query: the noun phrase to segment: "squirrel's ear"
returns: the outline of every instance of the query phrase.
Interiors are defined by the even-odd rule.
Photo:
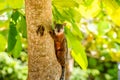
[[[66,23],[63,23],[63,26],[66,26]]]

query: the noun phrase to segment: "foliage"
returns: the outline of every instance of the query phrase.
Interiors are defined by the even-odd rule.
[[[71,54],[75,61],[78,62],[79,65],[84,69],[88,68],[87,67],[87,60],[84,48],[81,44],[80,42],[82,38],[82,35],[80,31],[78,26],[80,18],[81,18],[80,13],[78,7],[79,3],[73,0],[67,1],[68,0],[61,1],[57,0],[53,0],[53,20],[57,21],[58,22],[62,22],[66,21],[69,25],[67,25],[67,28],[66,26],[65,31],[68,43],[69,48],[72,48],[72,52]]]
[[[15,57],[19,57],[20,53],[22,49],[25,49],[25,47],[21,45],[25,45],[26,47],[26,41],[24,44],[23,40],[27,38],[26,25],[24,11],[22,11],[22,8],[24,8],[24,3],[23,5],[24,1],[22,0],[12,0],[14,1],[8,0],[9,1],[5,0],[2,0],[2,5],[3,3],[5,4],[0,6],[1,7],[0,11],[1,9],[0,14],[1,12],[1,18],[3,15],[3,19],[0,20],[1,26],[1,32],[0,30],[1,36],[4,36],[2,39],[0,40],[4,39],[5,36],[5,39],[8,39],[6,40],[2,40],[5,41],[1,43],[5,45],[0,46],[5,49],[0,50],[2,51],[6,50],[6,43],[8,43],[7,45],[7,49],[8,53],[14,56]],[[3,33],[7,32],[6,33],[6,34]],[[14,6],[13,4],[14,2]]]
[[[26,63],[24,63],[19,60],[13,59],[12,57],[8,56],[8,54],[4,52],[1,52],[0,55],[0,80],[26,80],[27,74],[27,68]]]
[[[115,75],[110,75],[116,73],[116,66],[114,63],[115,67],[107,67],[108,71],[104,72],[105,70],[103,69],[106,64],[111,65],[112,61],[119,62],[120,60],[120,26],[120,1],[118,0],[62,0],[64,1],[58,0],[52,0],[53,21],[57,21],[58,23],[62,23],[64,22],[68,24],[65,28],[65,34],[67,38],[69,48],[71,49],[71,54],[75,61],[80,65],[82,69],[86,69],[88,65],[88,67],[87,71],[83,71],[78,68],[75,68],[75,74],[73,71],[73,78],[71,79],[79,80],[80,78],[75,78],[75,75],[81,74],[81,78],[83,80],[82,76],[82,74],[86,80],[91,74],[94,79],[99,80],[98,74],[99,75],[101,75],[103,70],[104,74],[100,78],[100,80],[109,79],[104,76],[110,76],[110,80],[111,79],[117,80]],[[25,55],[20,56],[23,52],[26,53],[27,51],[27,39],[26,24],[25,17],[24,4],[24,0],[0,0],[0,50],[1,54],[10,55],[11,57],[9,58],[15,58],[15,61],[20,67],[22,63],[20,61],[20,65],[16,62],[24,59],[23,63],[27,61],[24,58]],[[16,70],[15,75],[16,78],[18,73],[18,72]],[[21,71],[24,70],[24,66],[22,65]],[[96,67],[94,67],[100,64],[100,68]],[[86,55],[91,58],[87,60],[87,59]],[[6,68],[8,66],[7,70],[8,68],[9,70],[9,65],[5,65]],[[94,75],[93,71],[98,72]],[[80,71],[81,73],[78,72]]]
[[[21,38],[23,35],[23,38],[25,34],[25,38],[27,34],[26,33],[26,28],[25,19],[23,18],[24,16],[19,12],[15,10],[15,12],[14,10],[11,16],[11,20],[9,24],[9,29],[10,27],[8,37],[8,52],[12,53],[14,57],[18,57],[22,49],[22,45]],[[22,36],[20,36],[20,32],[22,35]],[[18,30],[23,29],[20,31]],[[24,29],[21,28],[24,27]],[[20,24],[20,28],[19,26]],[[25,22],[22,22],[23,21]],[[25,26],[22,26],[23,25]],[[24,32],[21,32],[22,31]]]
[[[83,47],[80,42],[82,37],[82,35],[80,31],[77,23],[75,22],[79,22],[79,21],[81,17],[79,12],[77,8],[79,6],[78,2],[77,2],[73,0],[69,1],[66,0],[62,1],[58,0],[54,0],[52,1],[53,9],[53,14],[54,18],[53,16],[54,21],[60,21],[58,22],[68,21],[66,22],[70,24],[74,27],[70,27],[74,30],[70,30],[70,28],[66,28],[66,34],[68,42],[69,47],[71,47],[73,51],[72,50],[72,55],[75,60],[80,64],[83,69],[86,69],[87,65],[87,60],[84,48]],[[10,54],[14,56],[15,57],[19,57],[19,55],[22,49],[24,49],[22,45],[23,43],[22,44],[22,39],[26,38],[27,37],[26,30],[26,25],[24,11],[22,11],[22,8],[24,8],[23,4],[21,4],[22,2],[22,0],[20,0],[17,2],[16,0],[12,1],[16,4],[14,5],[12,5],[11,1],[6,2],[8,1],[3,0],[4,6],[3,4],[0,12],[3,16],[4,16],[6,15],[1,13],[5,13],[10,16],[6,16],[8,18],[3,22],[7,22],[8,26],[9,25],[9,30],[6,29],[8,29],[8,28],[4,27],[6,31],[7,30],[8,32],[8,45],[7,50],[9,53]],[[70,39],[72,38],[76,40],[75,42],[74,42]],[[19,5],[15,5],[18,3],[20,3]],[[66,2],[69,5],[65,5]],[[74,35],[72,36],[68,35],[70,34]],[[61,7],[64,7],[62,10]],[[79,38],[76,37],[78,36]],[[6,48],[3,50],[4,51]],[[6,7],[7,5],[7,9]],[[73,17],[74,15],[74,19]]]
[[[79,64],[75,64],[76,67],[74,67],[71,78],[71,80],[89,80],[87,79],[92,80],[117,80],[117,75],[114,73],[117,73],[117,64],[114,62],[108,61],[110,62],[105,62],[101,60],[96,59],[89,57],[88,60],[89,65],[88,63],[88,69],[86,70],[82,70],[78,67],[76,66]],[[97,66],[98,65],[100,66]]]
[[[107,19],[107,16],[104,16],[103,19],[100,19],[96,21],[96,19],[91,20],[93,21],[89,20],[91,21],[87,20],[89,21],[85,20],[87,21],[84,20],[84,22],[81,22],[82,28],[85,26],[87,27],[83,29],[82,29],[86,35],[84,35],[85,37],[82,42],[85,47],[86,47],[86,51],[89,56],[100,59],[106,61],[114,61],[119,62],[120,59],[118,58],[120,57],[119,54],[120,50],[119,52],[120,49],[119,42],[120,37],[119,39],[119,27],[117,26],[112,22],[111,21],[108,17]]]

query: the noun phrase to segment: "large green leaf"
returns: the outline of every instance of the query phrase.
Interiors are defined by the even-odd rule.
[[[18,28],[16,28],[16,26],[18,22],[19,16],[20,18],[20,13],[17,11],[13,11],[13,15],[12,13],[10,24],[9,26],[10,30],[9,28],[8,42],[8,52],[12,54],[14,57],[18,57],[22,49],[22,45],[20,36],[18,32]]]
[[[15,25],[11,22],[10,23],[10,28],[8,38],[8,52],[14,56],[14,57],[18,57],[22,49],[22,45],[20,36],[17,30]]]
[[[10,27],[8,37],[8,52],[12,51],[16,43],[17,39],[16,40],[17,32],[17,31],[14,23],[12,22],[10,22],[9,29]]]
[[[71,33],[69,29],[66,28],[66,34],[68,43],[71,44],[72,49],[72,53],[71,53],[73,58],[74,58],[77,63],[83,68],[81,69],[86,69],[88,64],[86,55],[84,47],[83,47],[78,39]]]
[[[64,6],[64,8],[77,7],[79,6],[79,4],[73,0],[61,0],[63,1],[59,0],[53,0],[52,3],[54,5],[57,7],[63,8]]]
[[[22,47],[21,38],[19,34],[16,36],[16,38],[17,40],[15,45],[14,48],[11,53],[12,53],[14,57],[18,57],[22,49]]]
[[[17,32],[16,26],[18,17],[19,17],[19,12],[17,11],[13,11],[12,15],[11,16],[11,20],[9,24],[9,28],[8,41],[8,52],[9,52],[13,49],[15,45],[17,40],[16,37],[18,33]]]

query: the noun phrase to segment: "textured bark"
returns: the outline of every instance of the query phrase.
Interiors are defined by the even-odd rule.
[[[49,33],[50,29],[51,31],[52,18],[51,1],[52,0],[25,0],[26,10],[26,15],[27,27],[28,43],[28,80],[59,80],[61,73],[61,69],[60,65],[57,61],[54,48],[54,42]]]

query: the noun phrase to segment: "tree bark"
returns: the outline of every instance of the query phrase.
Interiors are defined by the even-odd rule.
[[[59,79],[61,75],[61,69],[60,65],[57,60],[56,57],[54,47],[54,42],[52,38],[49,33],[52,29],[51,30],[52,20],[52,13],[51,4],[51,0],[25,0],[26,12],[27,31],[28,41],[28,80],[59,80]]]

